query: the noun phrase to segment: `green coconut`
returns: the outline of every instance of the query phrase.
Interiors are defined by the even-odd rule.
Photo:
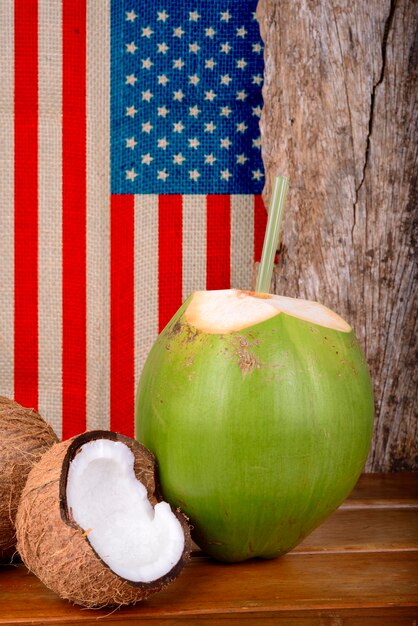
[[[220,560],[234,562],[256,557],[271,558],[287,552],[301,541],[342,503],[358,480],[368,454],[373,428],[373,396],[370,376],[362,351],[351,327],[334,312],[315,302],[235,290],[195,292],[182,306],[157,339],[145,364],[138,388],[136,403],[136,436],[157,457],[163,496],[172,506],[181,508],[190,519],[194,532],[193,538],[206,553]]]

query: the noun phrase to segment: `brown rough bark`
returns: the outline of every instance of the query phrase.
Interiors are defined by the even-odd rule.
[[[265,47],[264,109],[261,120],[262,146],[266,177],[264,197],[267,206],[274,175],[289,174],[291,184],[284,220],[280,259],[275,270],[272,291],[286,295],[317,300],[337,311],[351,323],[364,349],[374,382],[376,406],[374,441],[367,465],[367,471],[393,471],[418,468],[417,371],[417,289],[414,241],[414,220],[417,202],[416,167],[418,153],[417,60],[418,54],[417,37],[418,3],[414,0],[370,0],[366,2],[347,0],[259,0],[257,14]]]

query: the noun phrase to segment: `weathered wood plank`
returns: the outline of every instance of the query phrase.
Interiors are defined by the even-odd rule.
[[[418,504],[418,472],[404,472],[402,473],[389,473],[383,474],[363,473],[343,506],[352,506],[353,502],[357,502],[361,505],[372,505],[375,503],[385,504],[393,507],[407,505],[411,503]]]
[[[352,324],[363,346],[374,380],[376,404],[375,436],[367,467],[368,471],[391,471],[418,467],[418,423],[416,411],[417,379],[416,357],[418,346],[417,320],[418,298],[414,252],[414,213],[417,207],[416,165],[418,159],[417,44],[418,4],[415,0],[371,0],[367,2],[336,1],[330,4],[316,0],[260,0],[257,12],[265,45],[264,111],[261,118],[262,150],[266,173],[265,199],[267,204],[273,178],[278,172],[290,175],[291,185],[283,227],[282,252],[274,277],[273,292],[317,300],[336,310]]]
[[[337,511],[319,527],[310,534],[294,551],[298,553],[333,552],[364,552],[401,551],[418,552],[418,503],[408,508],[394,509],[385,507],[384,511],[379,507],[357,509],[342,508]]]

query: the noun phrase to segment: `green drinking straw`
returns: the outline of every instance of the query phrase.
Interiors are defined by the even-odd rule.
[[[263,245],[262,254],[256,282],[256,292],[261,293],[269,293],[272,278],[274,259],[277,250],[286,197],[288,188],[289,180],[288,176],[279,176],[275,178],[269,209],[266,230]]]

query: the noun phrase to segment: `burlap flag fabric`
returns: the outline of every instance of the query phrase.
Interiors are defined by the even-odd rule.
[[[259,121],[262,107],[263,47],[255,14],[256,0],[155,0],[2,0],[0,7],[0,158],[1,162],[0,225],[0,393],[39,410],[63,439],[91,428],[107,428],[133,435],[135,389],[146,357],[154,340],[185,298],[197,289],[250,288],[254,261],[260,257],[266,214],[260,195],[264,184]]]

